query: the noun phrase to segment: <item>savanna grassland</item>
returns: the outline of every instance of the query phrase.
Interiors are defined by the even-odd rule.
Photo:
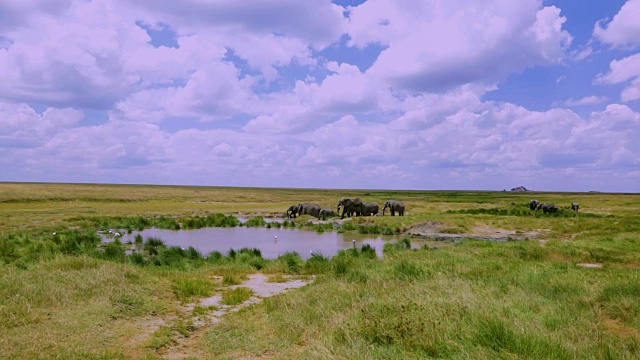
[[[0,358],[129,359],[183,358],[352,359],[420,359],[429,358],[474,359],[640,359],[640,194],[414,191],[287,189],[113,185],[36,184],[0,183]],[[96,232],[110,229],[133,230],[150,227],[173,229],[239,225],[234,216],[253,217],[255,226],[265,226],[258,216],[283,217],[288,205],[309,201],[334,210],[339,198],[349,196],[382,204],[389,199],[403,200],[408,210],[405,217],[369,217],[318,225],[304,216],[276,226],[305,227],[312,231],[395,233],[399,240],[386,245],[383,259],[366,248],[342,251],[331,259],[318,255],[305,261],[294,253],[269,261],[250,248],[227,254],[200,254],[194,250],[166,246],[156,239],[143,239],[144,252],[129,254],[128,245],[115,241],[104,246]],[[258,272],[280,282],[287,276],[316,280],[309,285],[226,315],[218,324],[198,328],[191,320],[194,315],[216,310],[197,306],[185,314],[184,305],[220,292],[227,303],[238,304],[252,295],[246,288],[227,289]],[[434,246],[412,251],[408,243],[421,240],[408,234],[423,224],[436,224],[446,232],[464,237],[479,229],[507,230],[517,234],[536,233],[536,237],[501,242],[473,240],[433,242]],[[531,213],[527,206],[531,198],[560,205],[558,214]],[[580,202],[579,214],[568,209],[572,201]]]

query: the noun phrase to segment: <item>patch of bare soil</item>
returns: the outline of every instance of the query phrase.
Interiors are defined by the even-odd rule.
[[[578,263],[575,265],[587,268],[602,268],[603,266],[603,264],[599,263]]]
[[[290,276],[285,276],[286,282],[268,282],[268,277],[263,274],[254,274],[249,276],[249,279],[241,284],[225,287],[218,290],[233,289],[239,287],[246,287],[253,290],[254,295],[246,301],[238,305],[232,306],[222,304],[222,296],[220,292],[211,297],[201,299],[196,303],[186,305],[181,310],[185,317],[184,321],[191,320],[192,327],[188,337],[179,334],[175,334],[176,338],[173,346],[163,348],[158,353],[162,358],[169,359],[200,358],[205,356],[198,344],[208,328],[222,321],[223,316],[229,313],[238,311],[243,308],[259,303],[266,298],[308,285],[315,280],[313,277],[306,279],[293,278]],[[199,306],[214,309],[203,315],[193,315],[194,306]]]
[[[403,235],[417,236],[435,240],[460,240],[468,238],[493,241],[503,241],[514,240],[537,239],[540,235],[540,231],[529,231],[525,232],[512,230],[501,229],[485,225],[474,227],[471,231],[460,233],[454,233],[446,232],[447,228],[445,224],[435,221],[428,221],[424,223],[416,225],[408,229]]]

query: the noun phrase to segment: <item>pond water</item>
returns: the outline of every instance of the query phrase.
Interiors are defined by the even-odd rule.
[[[230,249],[238,250],[242,248],[256,248],[260,249],[264,258],[273,259],[287,252],[296,252],[306,259],[310,257],[312,253],[318,253],[328,257],[335,255],[339,250],[352,248],[354,239],[357,247],[367,244],[375,248],[378,256],[382,256],[382,252],[385,242],[398,239],[393,236],[351,234],[344,234],[336,232],[329,232],[319,233],[312,231],[296,229],[275,228],[235,227],[233,228],[205,228],[193,230],[166,230],[153,228],[140,231],[134,231],[130,234],[124,233],[120,239],[121,243],[134,242],[137,234],[141,235],[145,241],[150,237],[161,239],[168,246],[193,247],[205,256],[215,250],[227,255]],[[113,241],[108,237],[103,235],[103,241]]]

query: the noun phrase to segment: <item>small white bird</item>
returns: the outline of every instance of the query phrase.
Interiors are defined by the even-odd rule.
[[[54,232],[51,234],[56,235],[56,232]]]
[[[356,246],[356,240],[354,239],[353,238],[352,242],[354,249]]]

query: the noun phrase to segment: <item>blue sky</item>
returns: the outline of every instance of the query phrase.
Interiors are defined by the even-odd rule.
[[[109,0],[0,0],[0,177],[0,181],[27,181],[337,188],[442,189],[502,190],[522,185],[535,190],[640,192],[640,49],[640,0],[583,1],[559,0],[420,1],[408,0],[269,0],[223,0],[170,2]]]

